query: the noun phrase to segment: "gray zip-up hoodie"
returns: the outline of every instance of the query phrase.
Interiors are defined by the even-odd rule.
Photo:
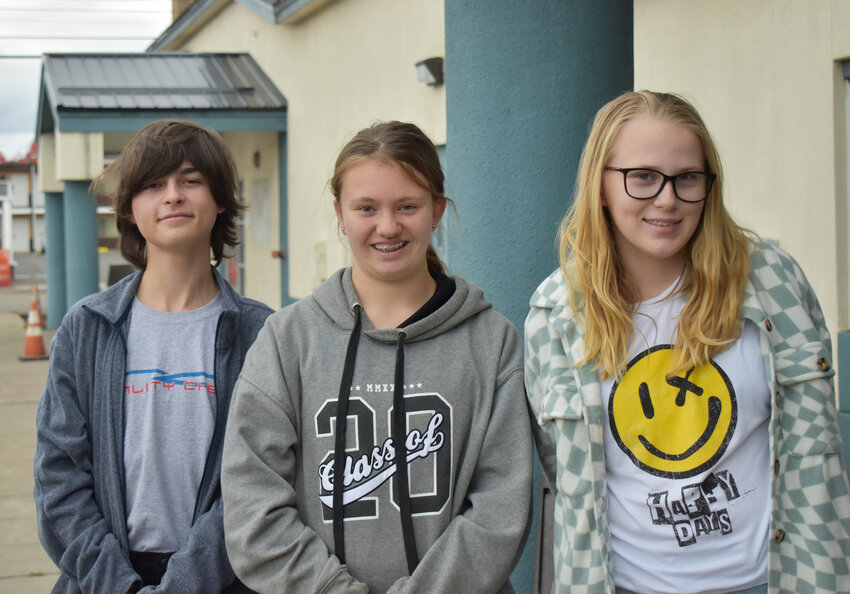
[[[480,289],[455,276],[456,292],[437,311],[401,329],[374,329],[359,308],[349,268],[335,274],[306,298],[270,317],[250,351],[236,387],[226,432],[222,474],[226,545],[233,567],[242,581],[259,592],[512,592],[508,578],[523,548],[530,518],[532,462],[530,423],[524,400],[522,346],[514,327],[485,300]],[[405,498],[396,484],[396,441],[392,423],[394,391],[404,398],[404,430],[412,534],[405,535],[399,510]],[[333,487],[336,476],[343,479],[345,565],[334,553]],[[344,459],[335,458],[336,414],[340,392],[349,392]],[[411,575],[406,538],[415,541],[415,568]],[[360,336],[355,355],[348,357],[352,335]],[[345,366],[351,374],[350,383],[340,380]]]
[[[123,593],[142,582],[129,563],[124,492],[123,451],[123,395],[128,315],[142,276],[139,271],[101,293],[84,298],[67,313],[51,344],[49,376],[37,410],[37,443],[34,464],[34,492],[40,538],[45,550],[62,572],[53,592],[108,592]],[[219,489],[221,451],[230,395],[246,352],[271,309],[260,303],[240,296],[213,270],[223,298],[223,311],[218,321],[215,343],[216,424],[195,506],[193,525],[187,541],[171,558],[160,589],[175,592],[219,592],[234,579],[223,544],[221,497]]]

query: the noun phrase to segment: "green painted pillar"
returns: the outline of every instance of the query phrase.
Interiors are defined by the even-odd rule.
[[[81,298],[98,291],[98,226],[95,200],[88,193],[89,181],[64,181],[64,224],[65,266],[67,287],[66,308],[68,309]]]
[[[845,466],[850,470],[850,331],[839,331],[837,336],[838,354],[838,375],[836,383],[839,393],[839,422],[843,445],[843,455]]]
[[[579,159],[594,114],[604,103],[633,86],[633,3],[619,0],[590,0],[567,2],[560,0],[491,0],[487,2],[452,0],[445,2],[445,66],[447,121],[446,167],[447,194],[457,202],[458,222],[447,216],[448,268],[483,287],[486,297],[521,330],[533,290],[557,265],[555,245],[557,228],[570,203]],[[519,594],[535,590],[537,517],[525,551],[511,581]],[[539,505],[540,476],[538,465],[534,504],[536,517]],[[551,546],[543,552],[544,559],[551,554]],[[545,592],[552,582],[541,585]]]
[[[281,308],[297,301],[290,296],[289,285],[289,268],[288,213],[288,161],[287,132],[279,132],[278,136],[279,206],[279,217],[278,221],[280,253],[279,259],[281,280]]]
[[[46,312],[48,329],[57,329],[66,311],[67,297],[67,286],[65,272],[65,242],[63,200],[63,193],[45,192],[46,268],[47,292],[47,308]]]

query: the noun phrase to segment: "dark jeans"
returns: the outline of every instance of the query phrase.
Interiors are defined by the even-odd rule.
[[[142,578],[143,586],[156,586],[160,584],[166,570],[169,560],[173,553],[138,552],[130,551],[129,555],[131,564],[136,572]],[[222,592],[228,594],[247,594],[254,593],[236,578],[233,583],[226,587]]]
[[[159,585],[166,570],[168,562],[173,553],[141,552],[130,551],[129,556],[130,562],[137,574],[142,578],[143,586],[155,586]]]

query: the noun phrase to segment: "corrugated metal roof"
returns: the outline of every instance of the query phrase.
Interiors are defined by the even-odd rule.
[[[285,98],[260,68],[249,54],[140,53],[136,54],[46,54],[43,63],[43,86],[54,111],[75,110],[99,111],[104,110],[222,110],[233,109],[242,111],[265,110],[283,111],[287,107]]]

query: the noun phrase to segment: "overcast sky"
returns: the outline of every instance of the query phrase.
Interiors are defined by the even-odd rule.
[[[171,0],[0,0],[0,151],[8,160],[24,154],[35,136],[36,116],[41,68],[40,56],[45,53],[84,52],[141,52],[171,24]]]

